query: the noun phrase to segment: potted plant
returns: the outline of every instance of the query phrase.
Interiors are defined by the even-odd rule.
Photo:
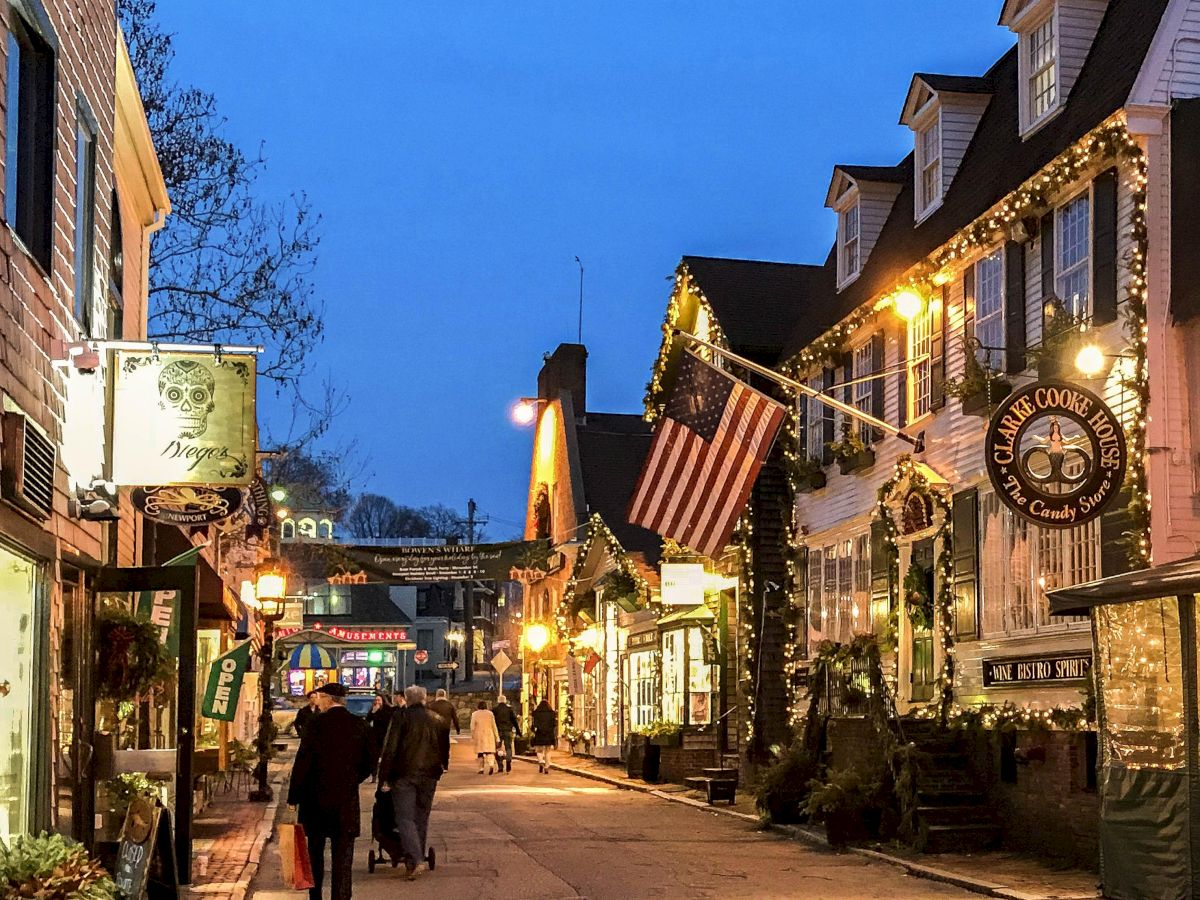
[[[136,797],[152,801],[159,797],[160,784],[150,779],[143,773],[121,773],[104,783],[109,809],[103,813],[104,826],[102,830],[109,840],[116,840],[130,805]]]
[[[1044,302],[1043,332],[1041,342],[1037,347],[1030,348],[1027,352],[1034,360],[1040,379],[1060,377],[1071,369],[1076,352],[1086,339],[1087,320],[1074,314],[1057,298],[1051,297]]]
[[[605,598],[613,600],[619,608],[627,612],[635,612],[640,608],[639,601],[639,586],[636,578],[630,573],[621,568],[605,577]]]
[[[963,345],[964,371],[961,377],[948,379],[944,384],[945,395],[960,400],[962,414],[989,417],[991,410],[1012,391],[1012,385],[978,360],[978,352],[982,346],[977,338],[964,338]]]
[[[174,662],[161,641],[159,628],[148,621],[142,621],[123,609],[108,608],[102,612],[97,623],[97,643],[98,653],[96,677],[97,692],[101,698],[117,700],[131,700],[146,693],[156,685],[170,678],[174,670]]]
[[[802,807],[808,795],[808,784],[817,777],[820,768],[817,760],[801,740],[796,740],[773,765],[766,769],[756,788],[756,805],[764,819],[770,824],[793,824],[803,821]]]
[[[654,721],[645,731],[649,735],[651,743],[659,747],[679,747],[682,743],[682,725],[663,721]]]
[[[825,487],[827,483],[827,477],[819,460],[806,455],[798,457],[793,464],[792,478],[793,488],[797,493],[808,493]]]
[[[843,847],[853,842],[866,840],[877,834],[882,807],[878,804],[879,784],[867,781],[856,769],[831,770],[827,783],[814,778],[809,784],[810,794],[803,807],[803,811],[811,821],[825,823],[828,843],[835,847]]]
[[[630,736],[626,762],[627,775],[631,778],[639,778],[648,783],[656,783],[660,780],[661,766],[661,747],[651,741],[647,727],[641,727],[634,730]]]
[[[859,433],[858,429],[843,423],[843,436],[842,440],[831,443],[829,449],[838,462],[840,471],[845,475],[870,467],[875,461],[875,450],[866,446]]]
[[[120,896],[115,884],[98,861],[90,857],[83,846],[57,834],[43,833],[39,835],[15,835],[8,844],[0,839],[0,897],[70,898],[74,900],[117,900]]]

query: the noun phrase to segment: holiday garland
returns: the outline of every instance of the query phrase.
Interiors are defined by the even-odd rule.
[[[140,620],[125,610],[111,608],[103,611],[97,624],[97,658],[96,687],[100,697],[119,700],[129,700],[145,694],[172,675],[174,661],[168,654],[162,642],[159,628],[148,621]]]
[[[573,621],[575,614],[576,587],[593,545],[597,539],[601,540],[617,566],[617,578],[618,592],[625,596],[629,593],[628,588],[631,584],[639,604],[644,607],[650,606],[650,595],[649,586],[621,545],[619,541],[598,513],[593,513],[585,527],[583,541],[576,554],[572,573],[556,611],[555,620],[556,629],[559,640],[571,642],[574,637]]]

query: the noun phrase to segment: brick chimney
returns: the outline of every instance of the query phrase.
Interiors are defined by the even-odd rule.
[[[581,344],[564,343],[559,345],[555,351],[546,358],[538,377],[538,399],[555,400],[562,391],[568,391],[571,396],[575,416],[584,417],[586,410],[586,366],[587,354],[586,347]]]

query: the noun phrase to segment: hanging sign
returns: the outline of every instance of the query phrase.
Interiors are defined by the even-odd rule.
[[[251,355],[220,359],[209,353],[150,353],[116,350],[114,394],[114,444],[113,481],[122,485],[199,485],[246,486],[253,480],[256,443],[255,404],[255,359]]]
[[[160,487],[139,487],[132,490],[131,499],[136,509],[153,520],[167,524],[186,527],[203,526],[228,519],[239,511],[243,501],[243,491],[235,487],[218,488],[183,486],[164,486]]]
[[[251,641],[245,641],[215,660],[211,667],[201,710],[202,716],[221,721],[231,721],[235,718],[245,674],[249,670],[251,658]]]
[[[501,580],[527,580],[528,569],[538,569],[544,572],[548,566],[549,541],[541,540],[489,544],[420,546],[385,548],[347,546],[329,548],[329,552],[336,555],[336,564],[344,570],[334,574],[334,578],[357,572],[365,573],[369,581],[404,584],[415,583],[459,581],[474,579]]]
[[[706,581],[704,566],[700,563],[662,563],[661,568],[661,602],[663,606],[695,605],[703,603]]]
[[[266,536],[272,526],[273,517],[272,504],[267,486],[262,477],[256,477],[245,492],[246,498],[244,507],[247,519],[245,534],[247,540],[260,539]]]
[[[1097,518],[1122,489],[1127,461],[1127,450],[1123,428],[1115,413],[1094,393],[1077,385],[1058,381],[1040,381],[1011,394],[1001,402],[989,426],[985,443],[987,472],[999,498],[1019,516],[1044,528],[1070,528]]]
[[[983,659],[982,664],[984,687],[999,687],[1022,684],[1059,681],[1077,681],[1086,678],[1090,672],[1092,664],[1091,651],[1077,651],[1031,657]]]
[[[579,661],[572,655],[566,656],[566,664],[568,680],[568,689],[570,694],[576,695],[583,694],[584,690],[583,683],[583,668]]]

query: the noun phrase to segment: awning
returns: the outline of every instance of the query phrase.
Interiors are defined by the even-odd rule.
[[[1048,592],[1051,614],[1059,616],[1071,616],[1086,615],[1092,607],[1200,593],[1200,555],[1178,561]]]
[[[689,623],[712,623],[716,617],[712,610],[706,605],[702,604],[697,606],[671,613],[657,620],[659,626]]]
[[[289,666],[294,669],[330,669],[335,668],[335,662],[331,653],[316,643],[304,643],[294,648],[289,657]]]

